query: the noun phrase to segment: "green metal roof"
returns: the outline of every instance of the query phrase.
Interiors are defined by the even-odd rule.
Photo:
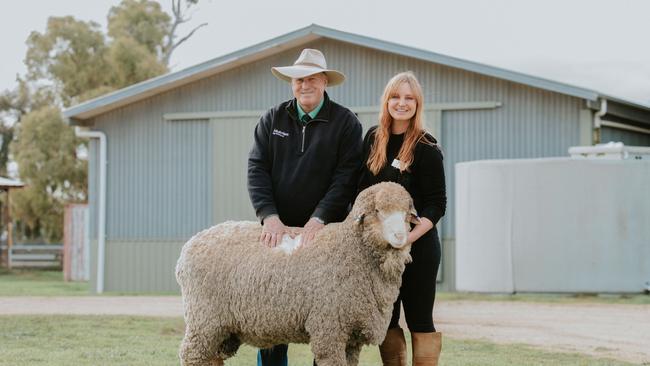
[[[646,112],[650,112],[650,105],[643,104],[603,94],[596,91],[482,64],[377,39],[341,31],[313,24],[306,27],[269,40],[179,71],[153,78],[76,105],[64,110],[64,117],[68,120],[79,121],[91,118],[111,110],[223,71],[299,46],[320,38],[326,38],[383,51],[473,72],[480,74],[584,99],[590,101],[596,101],[600,98],[617,102]]]

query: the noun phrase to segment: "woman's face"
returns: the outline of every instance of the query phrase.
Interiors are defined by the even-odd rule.
[[[409,84],[405,82],[400,84],[396,91],[388,98],[388,111],[394,121],[408,121],[415,115],[417,108],[417,102],[414,94]]]

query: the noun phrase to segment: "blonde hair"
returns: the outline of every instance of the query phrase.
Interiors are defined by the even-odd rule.
[[[411,119],[404,136],[404,140],[399,152],[397,158],[401,163],[399,168],[401,172],[407,170],[413,162],[415,146],[421,141],[428,144],[434,144],[426,136],[426,132],[423,126],[423,96],[422,89],[416,77],[411,71],[406,71],[398,74],[391,78],[387,84],[382,95],[378,126],[375,132],[374,141],[372,145],[368,160],[366,164],[370,171],[375,175],[384,167],[387,161],[386,152],[388,141],[391,134],[391,130],[393,119],[388,110],[388,102],[392,95],[396,93],[401,84],[406,83],[410,86],[417,104],[415,114]]]

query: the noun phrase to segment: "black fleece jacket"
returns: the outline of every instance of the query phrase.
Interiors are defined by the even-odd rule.
[[[303,227],[311,217],[318,217],[327,222],[343,221],[347,213],[347,208],[355,193],[361,159],[362,141],[362,127],[355,114],[346,108],[330,100],[325,92],[325,101],[317,116],[307,123],[299,121],[296,106],[296,99],[289,100],[270,109],[262,116],[255,129],[253,146],[250,152],[248,162],[248,189],[250,198],[259,220],[271,214],[277,214],[285,225]]]

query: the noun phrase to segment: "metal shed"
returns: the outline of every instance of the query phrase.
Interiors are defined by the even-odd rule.
[[[107,163],[102,163],[100,139],[91,140],[89,159],[89,196],[92,249],[91,280],[96,291],[177,291],[173,270],[182,244],[197,231],[228,219],[255,219],[246,191],[246,157],[252,142],[252,130],[262,112],[271,106],[291,97],[290,88],[269,73],[272,66],[291,64],[303,47],[320,48],[327,56],[329,65],[346,73],[348,79],[344,85],[327,89],[333,99],[357,112],[366,129],[376,122],[380,95],[387,80],[398,71],[411,70],[419,77],[425,91],[426,122],[429,129],[440,141],[444,149],[449,201],[448,213],[442,221],[443,261],[440,288],[454,290],[454,163],[475,160],[566,156],[568,147],[615,139],[629,145],[650,146],[650,107],[590,90],[414,48],[314,25],[290,33],[180,71],[160,76],[69,108],[63,112],[69,123],[104,136]],[[104,265],[97,263],[97,247],[105,249]],[[101,194],[101,176],[106,176],[104,201]],[[101,212],[105,212],[105,228],[98,224]],[[105,210],[99,210],[100,200],[105,202]]]

